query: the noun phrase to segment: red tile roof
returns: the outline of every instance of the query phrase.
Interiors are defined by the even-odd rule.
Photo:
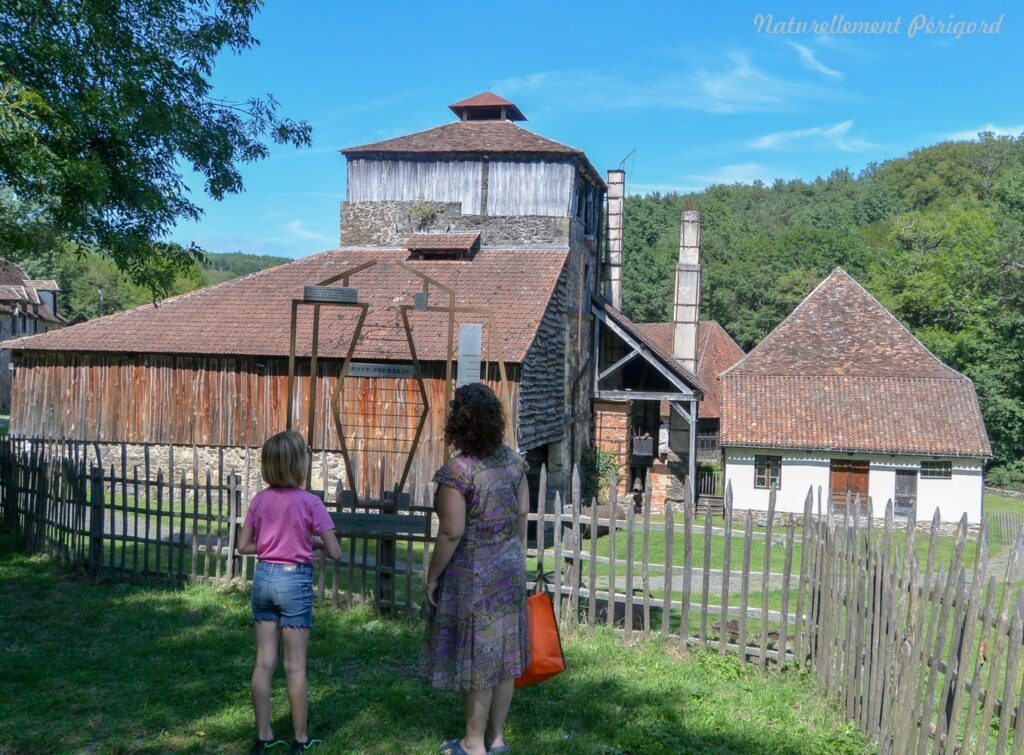
[[[476,121],[457,121],[415,133],[379,142],[345,148],[340,151],[347,156],[368,153],[456,153],[489,154],[514,153],[583,156],[583,151],[535,134],[509,121],[480,120]]]
[[[0,285],[22,285],[28,277],[24,271],[17,264],[5,259],[0,259]]]
[[[589,161],[583,151],[535,134],[507,120],[469,120],[454,122],[419,132],[379,142],[345,148],[340,151],[349,158],[369,154],[487,154],[538,155],[575,157],[598,184],[604,186],[603,179]]]
[[[699,418],[704,419],[716,419],[721,417],[719,374],[735,364],[744,356],[743,351],[727,332],[715,321],[700,321],[698,325],[697,342],[697,377],[707,389],[699,407]],[[658,345],[664,353],[673,354],[673,323],[641,323],[636,326],[649,341]],[[666,403],[662,408],[662,414],[666,415],[669,411]]]
[[[488,91],[452,104],[448,107],[460,117],[463,111],[470,111],[482,109],[491,110],[504,107],[506,111],[506,117],[512,120],[527,120],[520,109],[513,103],[493,93]]]
[[[441,251],[454,251],[469,252],[479,245],[481,232],[453,232],[451,233],[430,233],[414,234],[410,236],[406,243],[407,248],[412,252],[440,250]]]
[[[303,295],[303,286],[317,283],[363,263],[376,260],[377,264],[352,276],[349,285],[358,289],[359,301],[371,305],[355,355],[360,359],[408,361],[409,352],[397,305],[413,303],[413,293],[422,290],[423,281],[397,264],[407,260],[407,250],[332,250],[171,299],[157,307],[147,305],[57,331],[11,342],[10,348],[27,350],[275,356],[287,356],[289,349],[290,301]],[[567,258],[567,252],[547,250],[484,250],[477,253],[471,261],[433,260],[407,262],[410,267],[454,289],[457,306],[487,307],[495,317],[497,341],[507,362],[520,363],[533,340]],[[410,315],[418,356],[424,361],[446,359],[447,314],[414,310]],[[354,325],[357,309],[324,307],[321,318],[319,355],[326,358],[343,356]],[[304,308],[297,340],[300,355],[308,355],[311,336],[310,308]],[[441,291],[431,290],[430,306],[448,304]],[[456,323],[481,322],[480,315],[458,314]],[[488,344],[486,320],[483,344]]]
[[[883,306],[841,268],[836,270],[748,355],[721,375],[722,413],[721,445],[726,446],[793,448],[890,453],[987,457],[992,454],[972,381],[941,362]]]

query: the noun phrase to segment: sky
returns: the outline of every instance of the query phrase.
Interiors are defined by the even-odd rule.
[[[338,245],[340,205],[345,196],[345,162],[338,149],[424,130],[455,119],[446,105],[488,89],[515,102],[528,118],[523,127],[585,151],[598,171],[624,166],[629,193],[699,190],[711,184],[822,177],[841,167],[854,171],[940,141],[971,138],[982,129],[1017,135],[1024,131],[1024,8],[1020,2],[769,2],[633,2],[522,0],[514,2],[327,2],[268,0],[251,28],[261,45],[240,55],[223,54],[212,76],[216,95],[242,100],[272,92],[283,116],[308,121],[313,129],[311,148],[273,147],[270,159],[242,167],[245,192],[217,202],[204,195],[200,178],[187,175],[193,198],[206,211],[200,223],[179,225],[173,240],[197,243],[206,250],[300,257]],[[872,34],[855,23],[875,24]]]

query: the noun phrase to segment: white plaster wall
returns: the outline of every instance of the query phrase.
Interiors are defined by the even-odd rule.
[[[725,452],[725,482],[732,485],[734,509],[767,510],[769,490],[754,488],[754,455],[774,455],[782,457],[781,482],[776,501],[776,511],[801,513],[809,487],[826,493],[829,485],[831,459],[869,461],[869,496],[874,517],[883,517],[887,502],[895,496],[896,469],[918,469],[922,461],[940,460],[952,462],[952,479],[918,479],[917,502],[918,520],[930,519],[935,509],[939,507],[942,522],[956,522],[966,511],[970,524],[981,520],[983,489],[983,460],[945,457],[884,455],[813,452],[788,450],[727,448]]]

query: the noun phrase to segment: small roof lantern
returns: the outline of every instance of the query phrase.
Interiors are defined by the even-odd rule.
[[[515,104],[491,92],[484,92],[475,96],[449,105],[450,109],[462,120],[497,120],[523,121],[527,119]]]

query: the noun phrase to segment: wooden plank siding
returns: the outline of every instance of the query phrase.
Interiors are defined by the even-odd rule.
[[[10,433],[24,437],[88,441],[237,447],[260,446],[269,434],[287,427],[287,359],[182,355],[126,355],[55,352],[24,352],[18,356],[13,393]],[[358,468],[373,470],[384,453],[390,467],[410,450],[423,403],[415,379],[348,378],[343,389],[342,413],[346,442]],[[421,440],[422,453],[415,463],[425,470],[437,468],[444,460],[443,425],[447,402],[443,363],[422,364],[428,400],[428,417]],[[332,451],[341,449],[329,408],[341,366],[341,360],[320,360],[314,449]],[[306,435],[309,409],[308,361],[299,361],[295,386],[295,428]],[[508,441],[515,446],[519,397],[518,366],[508,365],[507,391],[510,414]],[[498,391],[498,370],[492,366],[485,378]]]

